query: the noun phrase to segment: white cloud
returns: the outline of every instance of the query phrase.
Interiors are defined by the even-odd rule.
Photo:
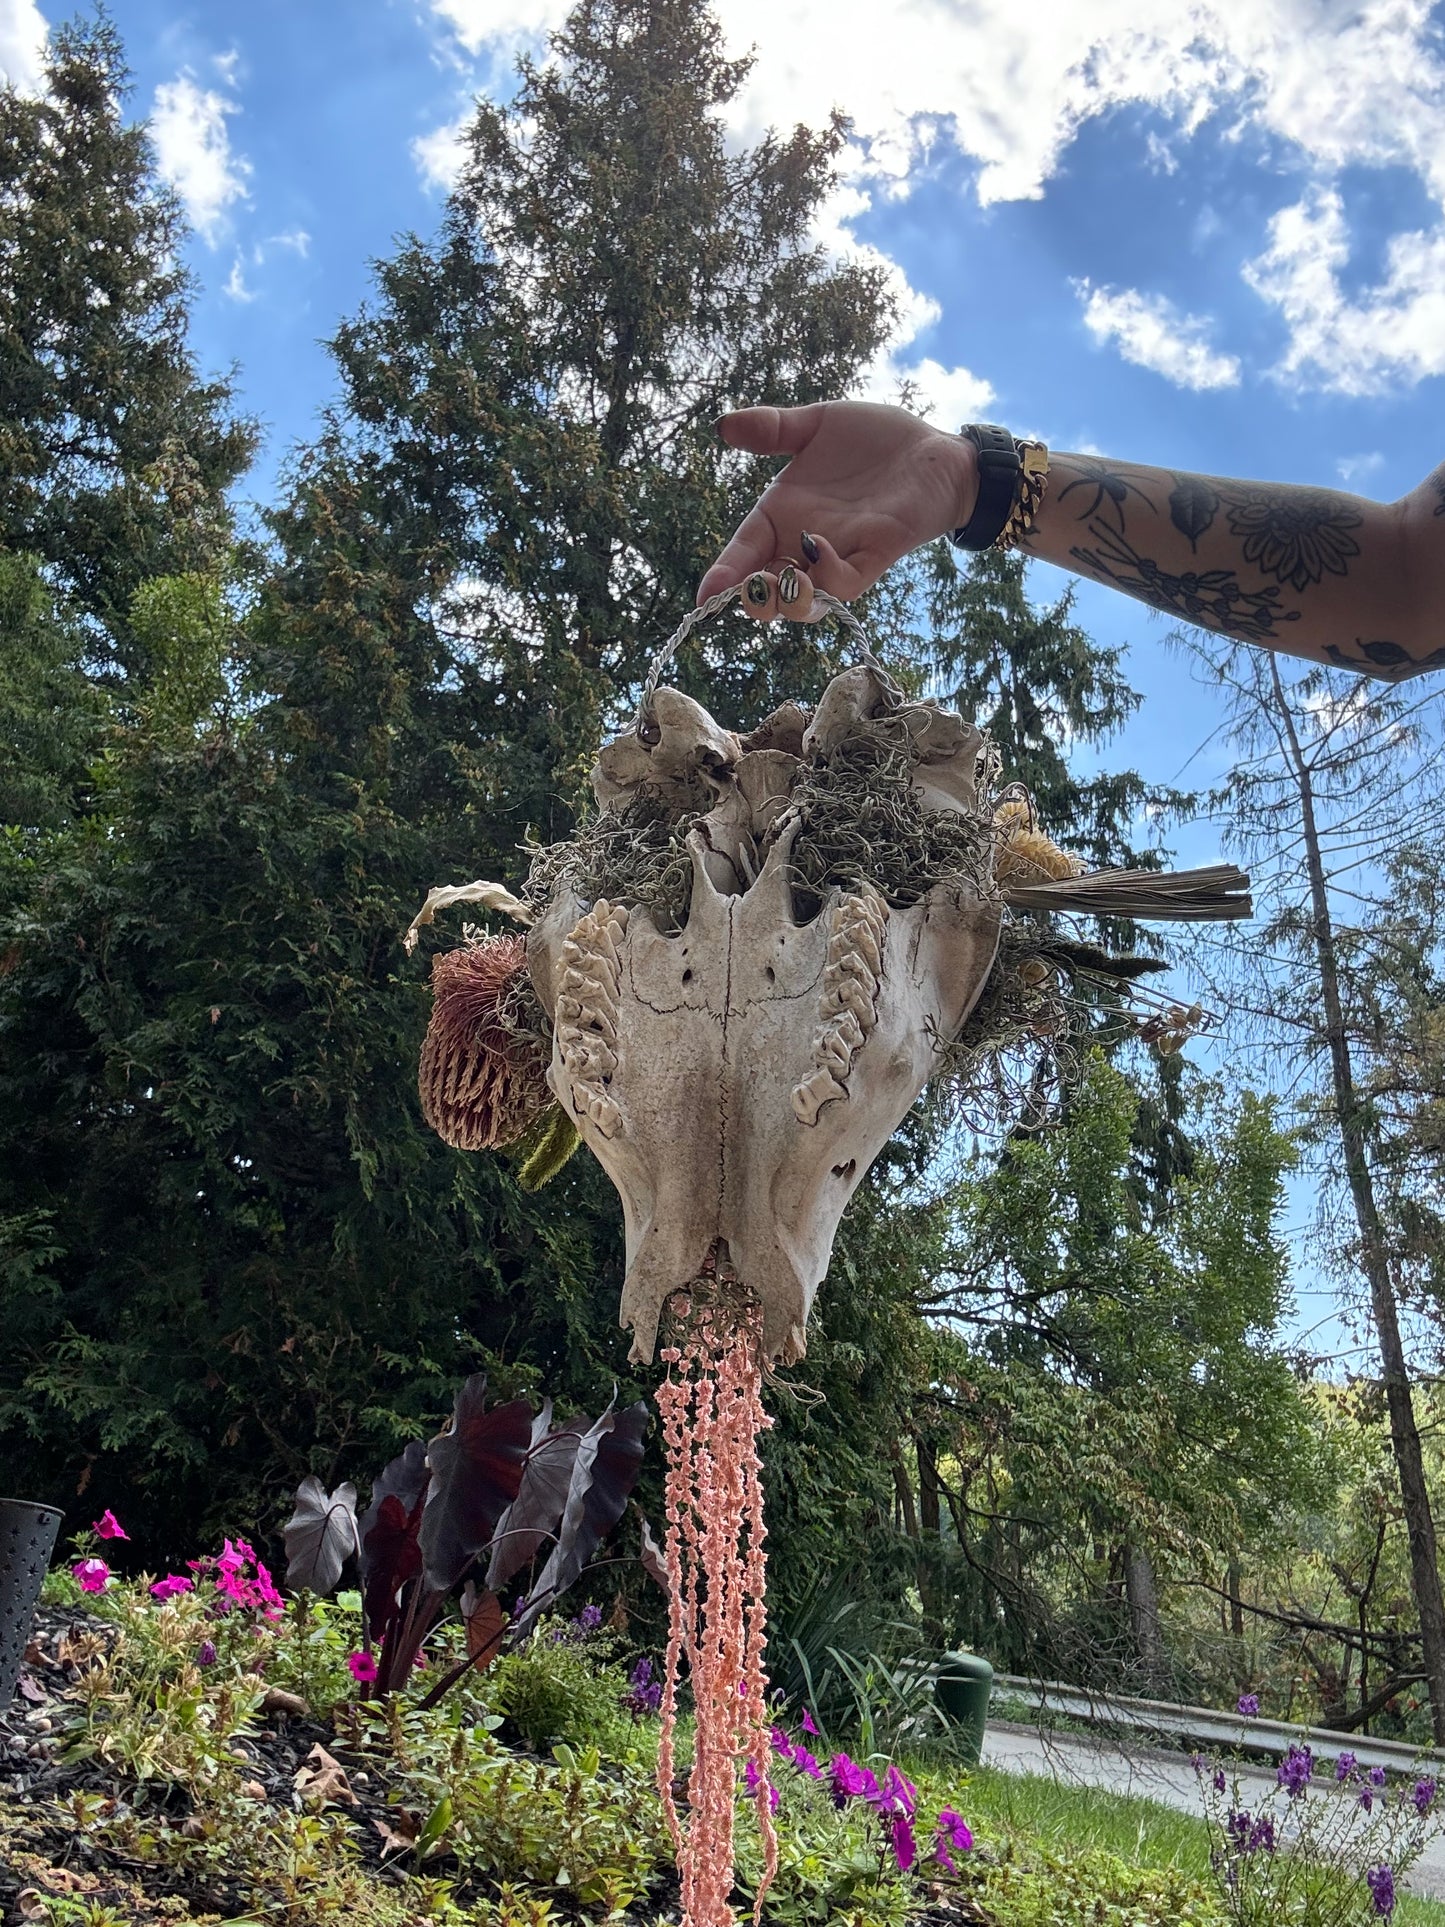
[[[1445,223],[1430,232],[1399,233],[1388,243],[1383,280],[1352,300],[1340,282],[1350,251],[1344,207],[1337,188],[1316,185],[1298,202],[1278,212],[1270,222],[1268,248],[1245,267],[1245,277],[1261,298],[1277,308],[1290,329],[1287,349],[1274,373],[1287,387],[1316,387],[1351,395],[1367,395],[1445,371]]]
[[[34,0],[0,0],[0,79],[26,93],[38,92],[43,74],[42,61],[47,39],[47,25]]]
[[[149,125],[160,174],[176,189],[195,228],[211,246],[217,245],[223,231],[225,211],[233,202],[247,198],[246,180],[251,171],[249,161],[231,151],[227,117],[239,111],[237,103],[215,90],[202,88],[189,68],[172,81],[158,84]]]
[[[249,303],[257,298],[257,291],[251,289],[246,285],[244,277],[244,266],[241,254],[237,253],[233,260],[230,273],[223,287],[223,293],[229,298],[240,303]]]
[[[1123,359],[1157,373],[1179,386],[1199,391],[1237,385],[1241,374],[1238,358],[1216,352],[1207,341],[1209,322],[1204,318],[1180,313],[1167,298],[1130,289],[1095,288],[1086,280],[1074,283],[1084,306],[1083,318],[1089,333],[1101,344],[1114,343]]]
[[[1181,158],[1181,143],[1211,118],[1228,133],[1265,136],[1276,159],[1327,186],[1348,165],[1410,167],[1445,208],[1445,66],[1429,0],[1152,0],[1147,10],[1138,0],[961,0],[890,0],[885,23],[870,31],[857,11],[826,11],[817,0],[722,0],[719,10],[730,53],[758,56],[729,121],[734,138],[754,139],[765,127],[823,123],[836,106],[849,113],[874,193],[886,198],[904,195],[933,152],[951,146],[976,166],[976,196],[982,204],[1039,197],[1083,126],[1130,106],[1149,111],[1154,125],[1140,141],[1140,157],[1164,168]],[[1441,287],[1445,241],[1430,235],[1399,235],[1381,300],[1357,313],[1335,293],[1324,318],[1261,287],[1292,319],[1286,376],[1364,392],[1369,384],[1436,372],[1445,342],[1429,299],[1431,275]],[[434,13],[469,53],[495,59],[537,42],[564,17],[568,0],[429,0]],[[416,145],[419,164],[444,185],[450,179],[446,129]],[[1404,318],[1405,337],[1372,356],[1364,338],[1376,314]],[[1281,253],[1279,267],[1310,267]]]
[[[312,238],[308,231],[300,227],[269,236],[265,245],[280,247],[294,252],[303,259],[308,259]]]
[[[1337,472],[1342,482],[1348,487],[1367,480],[1380,472],[1385,467],[1385,456],[1380,450],[1338,458],[1336,465]]]
[[[465,159],[464,133],[472,117],[472,111],[469,107],[455,119],[412,141],[411,152],[425,187],[447,192],[454,186]]]

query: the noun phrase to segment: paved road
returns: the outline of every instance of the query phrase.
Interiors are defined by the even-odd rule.
[[[1003,1722],[990,1722],[983,1751],[984,1764],[1007,1771],[1039,1774],[1067,1783],[1149,1798],[1197,1817],[1201,1809],[1196,1777],[1185,1755],[1165,1750],[1118,1743],[1091,1735],[1045,1730]],[[1405,1882],[1406,1891],[1432,1899],[1445,1900],[1445,1835],[1436,1834]],[[1241,1763],[1238,1776],[1246,1804],[1274,1787],[1274,1773]]]

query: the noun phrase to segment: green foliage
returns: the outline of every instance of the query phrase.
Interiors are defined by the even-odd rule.
[[[1027,1853],[1009,1857],[989,1870],[982,1884],[982,1898],[1000,1927],[1175,1927],[1216,1927],[1222,1920],[1211,1893],[1202,1883],[1176,1871],[1137,1867],[1112,1854],[1094,1849],[1083,1853]]]
[[[485,1678],[488,1705],[508,1719],[529,1747],[543,1753],[560,1742],[584,1747],[618,1732],[625,1724],[618,1710],[627,1685],[623,1668],[610,1662],[613,1643],[605,1633],[580,1640],[563,1621],[543,1619],[529,1643],[500,1659]]]
[[[249,464],[256,437],[253,426],[231,415],[231,383],[200,378],[187,342],[191,288],[181,261],[185,230],[176,197],[160,183],[145,130],[122,120],[129,79],[116,30],[103,18],[60,26],[49,38],[42,91],[0,88],[0,249],[7,266],[0,284],[0,390],[6,397],[0,436],[0,547],[34,552],[93,624],[87,632],[92,662],[144,675],[147,657],[127,628],[135,590],[152,577],[203,567],[227,544],[230,523],[224,493]]]

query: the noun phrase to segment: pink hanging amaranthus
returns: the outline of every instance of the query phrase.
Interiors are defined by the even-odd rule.
[[[718,1293],[718,1280],[710,1278],[669,1307],[682,1331],[680,1342],[661,1350],[668,1373],[657,1393],[667,1459],[665,1559],[669,1578],[670,1622],[661,1717],[657,1779],[680,1873],[684,1927],[733,1927],[734,1812],[740,1765],[757,1812],[766,1860],[752,1915],[756,1923],[779,1857],[771,1813],[770,1730],[767,1714],[765,1560],[759,1437],[772,1424],[762,1406],[761,1308]],[[684,1829],[673,1798],[674,1734],[679,1661],[686,1656],[697,1718],[695,1756],[688,1784],[688,1820]]]

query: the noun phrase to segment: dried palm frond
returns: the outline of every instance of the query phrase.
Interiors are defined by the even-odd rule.
[[[1159,872],[1141,869],[1114,869],[1036,881],[1001,881],[1001,895],[1011,908],[1149,921],[1242,920],[1253,915],[1247,876],[1233,865],[1217,864],[1180,872]]]
[[[548,1059],[544,1021],[527,973],[525,939],[511,934],[485,937],[435,957],[432,966],[433,1012],[421,1053],[419,1089],[424,1118],[445,1142],[463,1151],[493,1148],[519,1140],[554,1101],[544,1078]]]

